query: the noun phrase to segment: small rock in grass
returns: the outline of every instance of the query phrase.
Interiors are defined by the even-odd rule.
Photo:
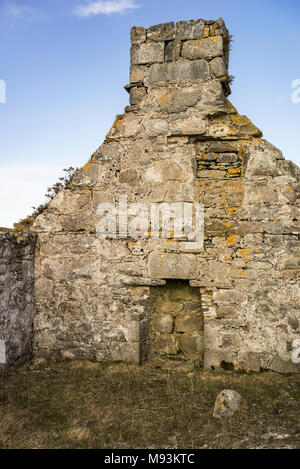
[[[238,410],[240,405],[241,395],[237,392],[233,390],[224,390],[218,394],[215,404],[213,414],[214,418],[231,417]]]

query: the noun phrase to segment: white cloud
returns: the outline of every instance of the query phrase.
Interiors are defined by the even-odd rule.
[[[44,195],[49,187],[59,180],[57,179],[64,175],[62,171],[56,167],[52,166],[23,166],[19,165],[15,166],[0,167],[0,227],[13,227],[13,223],[29,215],[33,212],[32,206],[37,206],[46,201]]]
[[[139,5],[135,4],[135,0],[113,0],[107,1],[100,0],[90,2],[86,5],[82,5],[77,7],[75,11],[75,15],[82,17],[88,17],[94,15],[103,14],[108,15],[112,13],[122,13],[126,11],[126,10],[139,8]]]
[[[27,20],[32,21],[36,21],[43,20],[49,17],[49,15],[42,12],[41,11],[26,5],[20,0],[14,1],[16,0],[0,0],[0,18],[3,17],[7,20],[8,18],[13,21]]]
[[[0,9],[0,15],[8,17],[17,18],[21,17],[27,12],[31,10],[27,7],[19,4],[14,1],[10,0],[6,0],[3,4]]]

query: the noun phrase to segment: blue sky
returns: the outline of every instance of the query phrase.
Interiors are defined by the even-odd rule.
[[[285,157],[300,165],[300,145],[299,140],[300,104],[292,101],[292,92],[299,96],[300,81],[292,89],[292,83],[300,77],[300,0],[205,0],[114,0],[108,1],[86,0],[0,0],[0,79],[6,82],[6,104],[0,103],[0,226],[9,226],[32,212],[31,207],[43,202],[46,188],[56,182],[63,168],[70,166],[82,166],[102,141],[113,122],[116,114],[122,113],[128,102],[128,93],[122,88],[129,80],[130,27],[134,25],[145,27],[164,22],[198,18],[213,19],[223,17],[234,39],[231,55],[230,72],[235,78],[230,99],[241,114],[246,114],[264,133],[264,137],[282,150]]]

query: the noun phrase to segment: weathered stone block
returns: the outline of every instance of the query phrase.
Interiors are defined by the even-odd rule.
[[[293,363],[292,360],[284,360],[286,359],[279,357],[277,357],[270,361],[268,365],[268,369],[272,370],[278,373],[285,373],[283,374],[290,373],[300,373],[300,363]]]
[[[228,138],[230,136],[231,139],[238,138],[243,138],[256,137],[260,138],[262,135],[261,131],[245,116],[234,113],[227,116],[217,117],[212,120],[209,125],[207,135],[210,137],[224,139]]]
[[[201,155],[201,156],[199,160],[200,163],[206,163],[206,162],[210,163],[216,161],[218,157],[218,154],[216,153],[208,153]]]
[[[238,354],[237,365],[236,367],[240,370],[244,370],[248,372],[260,372],[260,355],[259,353],[249,352],[242,352]]]
[[[167,41],[171,40],[175,38],[175,26],[173,22],[168,22],[170,23],[165,23],[153,26],[147,29],[147,40],[152,41]]]
[[[110,351],[112,359],[116,361],[122,361],[139,364],[141,355],[140,346],[140,342],[113,342],[112,346]]]
[[[178,288],[172,288],[170,291],[169,295],[171,300],[177,302],[183,300],[184,300],[185,307],[189,303],[194,304],[194,302],[199,303],[200,299],[200,293],[199,289],[192,288],[189,284],[181,284],[181,283],[176,287]]]
[[[191,60],[204,59],[211,59],[215,57],[222,56],[223,54],[223,38],[220,36],[212,38],[204,38],[200,40],[187,41],[183,44],[182,49],[182,56],[186,58]]]
[[[137,171],[133,169],[128,169],[130,170],[126,170],[120,173],[119,180],[120,183],[122,184],[126,184],[134,186],[135,185],[138,183],[138,175]]]
[[[150,202],[155,203],[163,202],[165,198],[166,190],[165,184],[161,183],[162,184],[158,184],[151,192],[149,198]]]
[[[177,40],[173,40],[166,44],[165,51],[165,60],[168,61],[174,61],[179,59],[181,52],[181,41]]]
[[[185,174],[182,168],[179,164],[168,161],[159,162],[148,168],[145,172],[144,177],[147,181],[152,182],[156,182],[181,181],[185,179]]]
[[[175,323],[176,331],[179,332],[203,331],[204,324],[202,315],[193,313],[188,313],[190,314],[185,313],[180,315],[176,318]]]
[[[185,111],[189,107],[191,107],[197,104],[201,97],[201,92],[200,88],[190,87],[191,88],[175,90],[170,91],[169,88],[167,91],[163,90],[155,90],[154,94],[158,103],[163,110],[166,110],[170,113],[176,113]]]
[[[133,115],[124,115],[121,119],[117,119],[107,136],[109,138],[117,139],[121,137],[129,138],[130,137],[135,137],[142,131],[141,120],[140,118]]]
[[[160,335],[156,337],[154,347],[155,351],[159,353],[171,355],[175,355],[179,352],[179,347],[177,339],[174,335]]]
[[[165,135],[167,135],[169,131],[169,126],[167,121],[161,120],[151,120],[153,121],[148,121],[143,125],[145,125],[146,133],[149,137],[155,137]]]
[[[143,87],[138,86],[136,87],[131,88],[130,93],[130,104],[133,105],[137,105],[141,103],[146,96],[147,95],[146,91],[147,90]]]
[[[185,302],[184,311],[187,313],[196,313],[201,315],[201,306],[200,297],[198,297],[196,302],[187,301]]]
[[[103,144],[93,155],[93,160],[96,161],[100,160],[104,162],[104,161],[108,161],[117,160],[123,157],[124,153],[124,151],[121,145],[117,142],[113,142],[109,144]]]
[[[155,42],[149,43],[137,44],[132,46],[131,51],[131,64],[135,65],[144,64],[164,62],[164,54],[165,44],[161,42],[153,43]]]
[[[131,65],[130,74],[130,83],[133,83],[144,82],[145,74],[147,67],[143,66],[133,65]]]
[[[199,39],[202,37],[204,30],[205,25],[205,21],[201,19],[198,20],[182,21],[176,23],[176,35],[179,39],[183,40],[192,39]]]
[[[256,184],[256,188],[254,192],[252,190],[247,193],[246,198],[247,203],[251,204],[276,203],[278,200],[278,194],[272,187],[266,186],[264,182],[260,182]]]
[[[216,57],[216,58],[210,61],[210,67],[212,76],[214,76],[218,78],[225,76],[227,74],[227,70],[223,57]]]
[[[176,81],[193,80],[206,79],[210,77],[210,71],[209,64],[203,60],[191,62],[171,63],[166,63],[159,65],[152,65],[150,68],[148,79],[150,83],[161,81]]]
[[[223,18],[219,18],[218,20],[211,25],[210,26],[210,35],[213,36],[217,36],[222,35],[220,36],[227,37],[228,35],[228,31],[225,25]]]
[[[168,313],[173,316],[179,314],[183,309],[183,303],[179,301],[170,301],[166,299],[162,298],[157,301],[155,308],[156,312],[161,313]]]
[[[154,251],[149,255],[148,264],[149,275],[151,278],[166,279],[191,279],[195,278],[197,270],[196,259],[194,255],[190,254],[173,254],[156,252]]]
[[[201,135],[205,133],[206,129],[206,124],[205,120],[200,117],[192,116],[191,117],[180,120],[173,122],[170,126],[171,134],[174,135]]]
[[[207,62],[203,60],[198,60],[200,61],[195,61],[191,63],[181,63],[178,69],[178,79],[179,81],[188,80],[194,80],[205,79],[210,78],[210,71],[209,66]]]
[[[209,152],[223,153],[224,152],[235,152],[239,150],[241,145],[237,142],[225,141],[216,141],[214,142],[209,143],[207,150]]]
[[[284,269],[300,269],[300,255],[299,253],[295,253],[293,254],[286,254],[282,256],[281,255],[280,263],[279,263],[281,268]]]
[[[226,171],[220,170],[199,170],[197,173],[197,177],[201,178],[218,179],[224,179],[226,176]]]
[[[170,315],[164,315],[160,316],[156,316],[153,321],[155,329],[160,333],[162,333],[171,334],[173,330],[174,325],[174,321],[172,316]]]
[[[132,278],[122,279],[121,283],[128,286],[164,286],[166,282],[164,280],[160,280],[148,278],[140,277],[130,277]]]
[[[184,334],[179,337],[179,342],[180,348],[185,355],[196,355],[200,358],[202,358],[203,352],[203,335],[194,335]]]
[[[219,154],[219,155],[217,158],[217,162],[220,163],[234,163],[238,162],[239,159],[237,154],[235,153],[221,153],[223,154]]]
[[[247,162],[247,176],[251,177],[258,176],[279,176],[281,172],[280,167],[277,162],[276,157],[276,151],[268,148],[264,151],[253,149]]]
[[[146,29],[141,27],[135,27],[135,26],[131,28],[131,40],[132,44],[137,44],[142,43],[146,41]]]

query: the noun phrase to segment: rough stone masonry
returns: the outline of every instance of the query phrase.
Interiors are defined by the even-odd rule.
[[[105,360],[121,360],[139,362],[157,354],[166,358],[199,360],[207,370],[220,368],[253,371],[267,369],[283,372],[300,372],[300,365],[292,361],[293,342],[300,337],[299,285],[300,269],[300,169],[294,164],[284,159],[280,151],[262,138],[262,133],[247,117],[239,115],[227,98],[230,93],[230,78],[228,73],[230,37],[223,20],[214,21],[196,20],[162,24],[147,28],[133,27],[131,33],[131,55],[130,84],[125,87],[130,96],[130,104],[116,120],[102,144],[84,167],[77,172],[68,187],[59,193],[36,219],[31,229],[37,236],[35,256],[35,303],[33,349],[35,356]],[[158,204],[169,202],[203,203],[205,208],[204,248],[187,253],[183,248],[185,239],[175,239],[171,232],[163,238],[100,238],[95,231],[100,219],[97,210],[100,203],[115,203],[126,193],[129,203]]]
[[[35,236],[32,234],[18,234],[7,232],[1,232],[0,228],[0,373],[6,370],[9,365],[17,363],[23,363],[32,355],[32,338],[34,305],[34,264]]]

